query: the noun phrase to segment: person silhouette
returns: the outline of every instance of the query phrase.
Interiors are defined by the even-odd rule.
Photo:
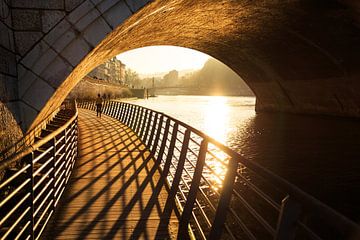
[[[98,96],[96,100],[96,107],[97,117],[100,117],[101,119],[102,107],[102,97],[101,99],[100,94],[98,94]]]

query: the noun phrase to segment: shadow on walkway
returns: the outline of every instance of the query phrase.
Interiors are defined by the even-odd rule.
[[[137,137],[132,130],[113,118],[104,116],[100,119],[96,117],[95,113],[87,110],[79,110],[79,154],[73,175],[52,221],[47,228],[44,239],[171,239],[176,237],[178,222],[178,213],[174,210],[173,203],[167,202],[167,198],[169,189],[165,183],[165,179],[161,177],[156,163],[149,152]]]

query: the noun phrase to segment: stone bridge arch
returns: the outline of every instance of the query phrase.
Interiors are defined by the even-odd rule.
[[[359,72],[360,34],[359,23],[357,19],[359,7],[356,1],[349,0],[311,1],[307,0],[281,1],[242,1],[222,0],[218,1],[200,0],[137,1],[133,0],[69,0],[61,1],[19,0],[8,3],[2,0],[9,10],[11,18],[8,23],[4,15],[0,29],[8,34],[9,43],[13,34],[15,43],[3,47],[9,72],[6,76],[5,87],[13,91],[9,96],[8,106],[22,124],[23,131],[35,125],[60,104],[69,92],[84,75],[105,60],[127,50],[151,45],[171,45],[191,48],[208,54],[218,59],[230,67],[241,76],[254,92],[257,98],[256,110],[282,111],[287,112],[325,114],[344,116],[360,116],[360,93]]]

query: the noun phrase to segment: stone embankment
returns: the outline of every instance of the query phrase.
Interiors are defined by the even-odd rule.
[[[84,77],[73,89],[69,95],[70,98],[83,99],[92,99],[96,98],[99,93],[102,96],[106,96],[106,98],[116,98],[129,97],[133,95],[127,86],[110,83],[103,80],[98,80],[88,77]]]

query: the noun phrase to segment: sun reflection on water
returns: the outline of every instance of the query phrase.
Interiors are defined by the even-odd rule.
[[[207,104],[204,108],[204,132],[215,139],[220,142],[225,143],[227,139],[227,134],[229,122],[229,108],[226,97],[216,96],[218,97],[209,97]],[[222,182],[226,173],[226,167],[219,161],[226,162],[226,154],[213,145],[209,145],[209,149],[214,155],[207,162],[208,166],[212,169],[212,174],[208,175],[210,182],[212,182],[212,188],[217,192],[222,186]]]
[[[229,107],[227,103],[227,97],[216,96],[218,97],[208,97],[208,104],[204,108],[204,132],[215,139],[223,143],[227,140],[227,127],[229,119]]]

